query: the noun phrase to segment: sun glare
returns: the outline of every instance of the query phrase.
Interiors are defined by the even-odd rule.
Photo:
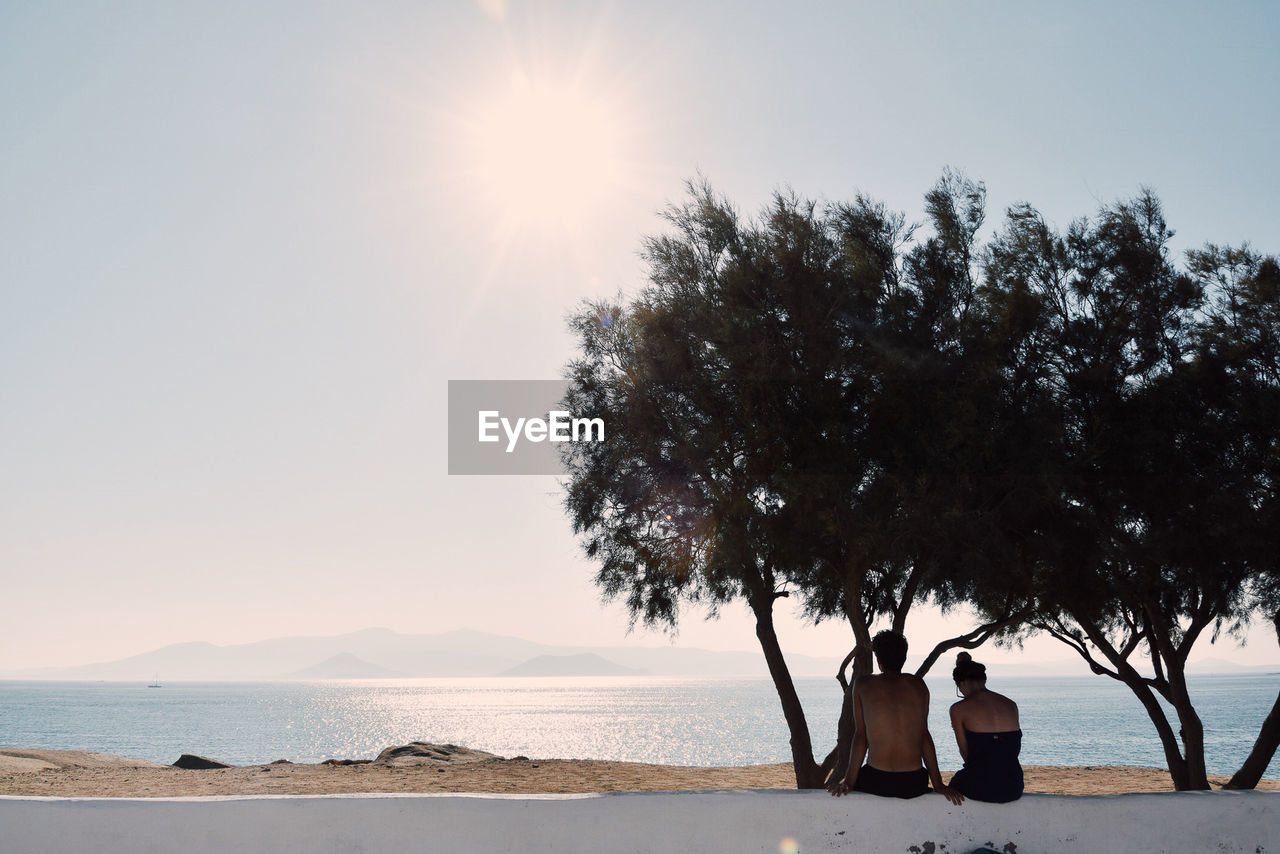
[[[534,228],[556,227],[577,228],[599,212],[610,194],[623,181],[622,157],[623,137],[621,120],[614,107],[598,96],[574,86],[546,84],[517,77],[507,94],[476,113],[471,144],[473,166],[487,209],[498,211],[503,228],[525,231]]]

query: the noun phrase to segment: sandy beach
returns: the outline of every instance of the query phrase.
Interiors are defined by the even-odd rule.
[[[789,764],[730,767],[686,767],[592,760],[545,760],[481,758],[399,765],[379,763],[345,765],[277,763],[208,770],[185,770],[141,760],[96,753],[0,748],[0,795],[78,797],[157,797],[233,795],[401,792],[460,792],[521,794],[724,789],[794,789],[794,778]],[[1071,767],[1025,767],[1027,793],[1086,795],[1173,791],[1166,770],[1115,766]],[[1280,790],[1280,781],[1267,780],[1259,788]],[[1227,781],[1225,776],[1210,776],[1215,789]]]

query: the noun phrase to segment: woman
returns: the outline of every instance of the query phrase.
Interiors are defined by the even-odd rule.
[[[949,784],[967,797],[980,801],[1004,803],[1018,799],[1023,793],[1023,773],[1018,759],[1022,734],[1020,729],[1017,705],[1007,697],[986,689],[986,667],[973,660],[967,651],[958,654],[953,676],[958,692],[965,698],[951,706],[950,717],[964,765],[953,777]]]

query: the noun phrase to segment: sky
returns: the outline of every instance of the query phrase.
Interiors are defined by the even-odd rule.
[[[862,191],[919,220],[922,195],[949,165],[987,183],[990,224],[1013,202],[1031,201],[1059,226],[1148,185],[1163,198],[1178,252],[1212,241],[1280,252],[1280,176],[1273,149],[1280,132],[1280,9],[1269,3],[907,3],[244,2],[0,4],[0,599],[0,671],[108,660],[184,640],[238,643],[285,635],[328,635],[374,626],[421,634],[466,627],[560,644],[666,644],[666,635],[629,626],[623,606],[603,604],[563,511],[555,477],[448,476],[445,407],[449,379],[556,379],[574,351],[565,318],[581,300],[637,293],[646,281],[639,240],[663,229],[658,214],[699,173],[749,214],[781,187],[833,202]],[[755,648],[746,608],[730,607],[716,622],[687,611],[676,643],[716,649]],[[778,625],[784,650],[841,659],[850,642],[844,625],[809,625],[788,611]],[[1249,664],[1280,662],[1274,633],[1259,627],[1243,649],[1227,640],[1197,653]],[[963,621],[922,608],[906,627],[917,648],[952,633]],[[1035,640],[1022,652],[978,655],[1068,659],[1065,647]]]

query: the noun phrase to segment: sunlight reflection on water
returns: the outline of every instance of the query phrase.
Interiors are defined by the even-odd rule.
[[[170,762],[186,751],[242,765],[282,758],[308,763],[331,758],[373,758],[384,748],[414,740],[463,745],[509,757],[607,759],[679,765],[737,765],[790,761],[788,734],[773,686],[768,680],[637,677],[374,680],[317,682],[168,683],[159,691],[138,683],[0,682],[0,746],[91,750]],[[1024,764],[1126,764],[1164,767],[1163,755],[1151,724],[1124,687],[1089,677],[1023,677],[992,683],[1020,704],[1024,734]],[[1200,677],[1191,683],[1207,728],[1208,760],[1213,773],[1231,773],[1249,749],[1280,685],[1280,675]],[[833,679],[797,679],[818,759],[833,745],[841,697]],[[959,766],[946,715],[954,688],[947,679],[931,679],[931,726],[944,770]],[[1280,777],[1280,762],[1273,762],[1268,777]]]

